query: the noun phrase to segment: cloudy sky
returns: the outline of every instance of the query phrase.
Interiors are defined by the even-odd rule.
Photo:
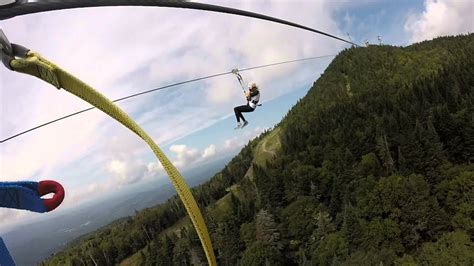
[[[235,67],[242,68],[300,58],[335,54],[349,46],[344,43],[295,28],[255,19],[200,11],[164,8],[116,7],[59,11],[25,16],[2,21],[0,25],[11,41],[31,48],[88,83],[112,99],[180,81],[227,71]],[[234,131],[233,106],[243,104],[244,100],[236,79],[229,75],[172,88],[121,102],[119,106],[134,118],[155,140],[181,171],[237,152],[249,140],[267,128],[272,127],[307,90],[329,63],[330,58],[307,62],[260,69],[243,73],[245,80],[257,82],[261,86],[263,106],[254,113],[247,116],[251,124],[242,131]],[[99,111],[95,110],[25,135],[0,145],[0,181],[56,179],[67,188],[67,198],[59,212],[67,210],[79,202],[122,189],[126,186],[155,179],[159,182],[169,182],[147,146],[128,130]],[[365,39],[375,44],[379,34],[387,44],[405,45],[443,35],[473,32],[474,23],[470,15],[474,13],[474,3],[469,0],[423,0],[415,1],[367,0],[355,1],[307,0],[247,1],[202,1],[270,15],[308,26],[346,38],[348,33],[355,42],[363,43]],[[37,79],[0,68],[0,139],[5,138],[20,131],[66,114],[89,107],[86,103],[64,91],[59,91]],[[37,214],[0,209],[0,228]]]

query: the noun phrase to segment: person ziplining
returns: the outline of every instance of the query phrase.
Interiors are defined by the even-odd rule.
[[[248,125],[248,121],[245,118],[242,113],[247,112],[254,112],[257,107],[262,105],[258,104],[260,97],[260,93],[258,87],[255,82],[250,82],[248,85],[248,91],[245,90],[244,85],[244,81],[238,70],[239,69],[233,69],[231,73],[235,74],[243,90],[247,103],[246,105],[236,106],[234,109],[235,117],[236,115],[237,125],[234,129],[239,129],[243,128]]]

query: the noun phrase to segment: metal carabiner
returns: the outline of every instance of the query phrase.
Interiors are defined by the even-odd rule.
[[[13,4],[17,2],[16,0],[0,0],[0,7],[1,7]]]
[[[2,29],[0,29],[0,56],[1,60],[6,67],[11,70],[13,70],[10,64],[10,62],[16,58],[16,57],[20,57],[24,58],[28,55],[29,49],[20,45],[14,44],[15,43],[10,43],[8,39],[4,33]]]
[[[0,53],[2,53],[2,58],[3,60],[3,55],[8,56],[13,56],[13,50],[11,44],[4,33],[2,29],[0,29]]]

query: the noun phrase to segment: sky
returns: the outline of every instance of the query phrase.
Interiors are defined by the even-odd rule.
[[[270,22],[238,16],[192,10],[165,8],[110,7],[103,8],[68,10],[36,14],[14,18],[0,22],[0,26],[11,41],[25,46],[41,54],[86,82],[111,99],[181,81],[242,68],[307,57],[336,54],[349,46],[345,43],[309,32]],[[253,113],[246,115],[250,123],[245,129],[236,131],[232,107],[246,103],[235,77],[228,75],[171,88],[120,102],[119,106],[136,120],[152,137],[181,171],[236,153],[250,140],[265,130],[274,126],[307,91],[332,60],[327,58],[253,70],[242,73],[246,81],[255,81],[261,89],[262,106]],[[169,182],[161,166],[145,143],[127,129],[96,109],[25,135],[0,145],[0,181],[55,179],[64,185],[67,192],[65,203],[55,212],[64,212],[85,201],[119,191],[125,187],[156,179],[156,182]],[[202,1],[208,3],[233,7],[285,19],[361,43],[378,43],[377,36],[381,36],[383,43],[399,46],[403,46],[440,36],[474,32],[474,2],[467,0],[412,0],[308,1],[302,0],[246,1]],[[35,78],[12,72],[0,66],[0,139],[58,117],[90,106],[86,103],[62,90],[58,90]],[[39,216],[38,214],[1,209],[0,214],[0,228]]]

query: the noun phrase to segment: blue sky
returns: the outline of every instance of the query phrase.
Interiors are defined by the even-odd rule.
[[[354,4],[345,9],[342,9],[335,12],[336,18],[341,28],[345,33],[349,33],[353,39],[359,43],[363,43],[366,39],[372,42],[377,42],[377,36],[381,35],[385,43],[396,45],[406,45],[410,43],[409,37],[409,33],[405,31],[403,26],[410,14],[422,13],[424,6],[424,2],[417,0],[401,0],[397,1],[389,0],[381,1],[370,1],[366,4],[359,5],[357,0]]]
[[[1,26],[12,42],[19,43],[37,51],[93,86],[112,99],[180,81],[227,71],[235,67],[242,68],[300,58],[336,54],[349,45],[322,36],[285,26],[259,20],[206,12],[160,8],[130,8],[125,7],[70,10],[38,14],[1,21]],[[229,75],[179,86],[121,102],[119,106],[132,116],[155,140],[180,170],[189,169],[237,152],[244,144],[267,128],[273,127],[308,90],[330,62],[329,58],[243,72],[244,78],[258,83],[261,89],[263,106],[253,113],[246,115],[251,124],[243,130],[234,131],[233,107],[245,103],[235,77]],[[42,129],[1,145],[0,175],[4,181],[54,179],[60,182],[67,188],[68,196],[58,212],[66,211],[86,198],[93,200],[96,196],[119,191],[131,184],[165,179],[164,172],[144,143],[126,129],[100,112],[96,110]],[[471,16],[474,10],[472,2],[467,0],[390,1],[386,0],[336,1],[323,0],[315,1],[205,1],[275,16],[331,33],[346,38],[348,32],[357,43],[369,42],[377,44],[377,36],[381,35],[385,44],[405,45],[443,35],[471,32],[474,28]],[[2,139],[17,132],[63,115],[89,106],[84,102],[37,80],[0,68],[1,121],[0,134]],[[0,209],[0,226],[8,225],[33,214]]]

